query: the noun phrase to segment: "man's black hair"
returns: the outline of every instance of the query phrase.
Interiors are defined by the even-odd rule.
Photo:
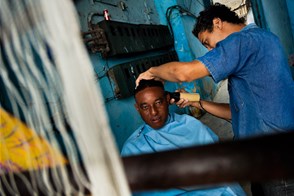
[[[197,38],[199,33],[208,30],[208,32],[212,32],[213,30],[213,19],[218,18],[219,18],[223,21],[225,21],[234,24],[244,24],[245,22],[245,18],[240,18],[236,13],[226,6],[222,4],[218,3],[215,4],[210,6],[206,9],[200,12],[199,16],[197,17],[197,21],[192,32]]]
[[[153,80],[155,79],[150,80],[146,80],[142,79],[144,80],[140,80],[139,84],[135,90],[134,91],[134,95],[135,97],[137,93],[143,90],[148,87],[159,87],[163,89],[164,91],[164,86],[162,82],[161,81]]]

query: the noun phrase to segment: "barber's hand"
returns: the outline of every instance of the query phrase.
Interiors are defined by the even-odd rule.
[[[192,102],[186,99],[181,98],[178,102],[174,103],[180,108],[184,108],[188,106],[191,106],[195,103],[193,102]]]
[[[175,99],[171,98],[170,100],[170,104],[175,104],[179,107],[183,107],[181,108],[185,107],[185,104],[189,101],[187,100],[182,98],[177,102],[175,102]],[[188,92],[183,89],[178,89],[174,92],[178,92],[182,93],[183,92],[185,93]]]
[[[163,82],[165,81],[163,80],[160,78],[159,78],[152,74],[150,70],[152,68],[148,69],[147,71],[141,73],[136,80],[136,88],[139,84],[139,83],[142,79],[146,80],[150,80],[152,79],[157,80]]]
[[[197,101],[189,101],[188,99],[180,98],[181,99],[177,102],[176,103],[174,99],[172,99],[170,100],[170,104],[175,104],[180,108],[184,108],[188,106],[190,106],[197,107],[198,109],[199,102]],[[175,92],[186,93],[188,92],[183,89],[179,89],[177,90],[175,90],[177,91]]]

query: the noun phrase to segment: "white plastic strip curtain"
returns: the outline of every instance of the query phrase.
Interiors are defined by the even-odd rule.
[[[103,100],[98,86],[95,82],[92,67],[82,42],[76,12],[71,0],[20,0],[16,1],[6,0],[0,0],[0,43],[2,47],[0,72],[4,85],[0,87],[5,90],[13,111],[13,117],[20,120],[23,113],[25,124],[34,132],[32,138],[41,137],[45,139],[52,148],[62,151],[60,143],[54,133],[51,118],[62,139],[66,153],[66,158],[75,178],[70,180],[68,171],[64,166],[56,168],[52,166],[54,185],[44,164],[39,165],[37,174],[28,169],[31,178],[29,179],[20,172],[15,172],[0,170],[1,179],[0,188],[0,195],[22,195],[14,179],[21,179],[21,183],[29,190],[31,195],[57,195],[61,194],[74,195],[83,195],[86,188],[91,191],[90,195],[101,195],[105,196],[120,195],[130,195],[120,158],[114,143],[108,123]],[[24,147],[25,155],[20,158],[26,165],[33,165],[31,152],[28,147]],[[64,122],[67,121],[73,132],[78,144],[77,150]],[[15,123],[11,134],[18,131],[18,135],[27,136],[20,129],[20,125]],[[78,149],[81,154],[86,170],[86,175],[82,172],[78,155]],[[8,149],[8,142],[4,142],[7,136],[1,138],[2,149]],[[41,151],[42,143],[37,140],[35,147]],[[10,76],[11,69],[15,77],[13,82]],[[9,149],[0,155],[9,155]],[[3,131],[5,126],[4,119],[1,125]],[[61,160],[50,160],[56,163]],[[76,186],[71,185],[74,179]],[[4,186],[8,193],[4,192]]]

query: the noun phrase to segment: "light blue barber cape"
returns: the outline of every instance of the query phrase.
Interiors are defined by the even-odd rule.
[[[127,156],[150,153],[182,148],[192,146],[209,144],[218,141],[218,138],[211,129],[206,126],[196,119],[186,114],[180,115],[174,113],[170,113],[165,126],[160,129],[155,130],[146,124],[140,127],[128,138],[123,147],[121,154],[123,156]],[[176,189],[172,189],[160,191],[137,192],[132,195],[149,196],[171,196],[176,195],[195,196],[221,196],[239,195],[238,196],[246,195],[241,187],[237,184],[231,184],[211,188],[203,187],[195,189],[188,188]]]

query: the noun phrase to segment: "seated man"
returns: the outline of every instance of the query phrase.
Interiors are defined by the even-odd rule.
[[[169,104],[170,98],[169,94],[165,93],[163,84],[159,81],[151,80],[141,80],[138,86],[135,90],[135,99],[136,103],[135,106],[145,123],[145,124],[138,128],[128,139],[125,143],[122,150],[122,156],[126,156],[158,152],[160,151],[176,149],[190,146],[201,145],[216,142],[218,138],[209,128],[196,119],[186,114],[180,115],[173,113],[169,113]],[[161,191],[138,192],[134,195],[211,195],[215,196],[220,195],[246,195],[239,185],[235,184],[233,185],[225,185],[211,188],[193,189],[180,188]]]

